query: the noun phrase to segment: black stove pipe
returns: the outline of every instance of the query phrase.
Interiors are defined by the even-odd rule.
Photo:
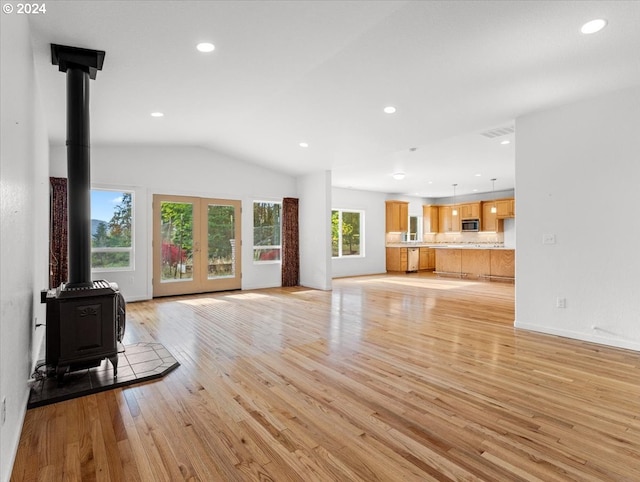
[[[66,72],[67,88],[67,167],[68,184],[67,188],[68,208],[68,257],[69,279],[66,287],[71,288],[93,287],[91,276],[91,217],[90,194],[90,134],[89,111],[89,79],[95,79],[98,70],[102,69],[105,52],[51,44],[52,63],[59,66],[59,71]]]
[[[67,143],[68,197],[68,268],[69,276],[68,285],[72,287],[92,286],[91,271],[91,223],[90,186],[89,81],[89,74],[80,67],[73,66],[68,68],[66,73],[67,83]]]

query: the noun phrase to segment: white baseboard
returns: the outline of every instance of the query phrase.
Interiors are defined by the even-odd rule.
[[[615,336],[614,334],[599,334],[596,330],[592,333],[579,332],[551,327],[536,325],[517,321],[513,324],[516,328],[548,334],[567,338],[576,339],[582,341],[590,342],[613,347],[627,349],[635,351],[640,351],[640,342]]]

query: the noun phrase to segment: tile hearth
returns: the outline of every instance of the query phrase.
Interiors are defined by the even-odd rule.
[[[105,358],[98,367],[70,372],[64,376],[63,385],[59,388],[56,377],[51,377],[31,382],[29,401],[27,407],[29,409],[107,390],[156,379],[164,376],[180,365],[176,360],[162,344],[156,343],[138,343],[125,346],[118,356],[118,377],[114,378],[111,363]]]

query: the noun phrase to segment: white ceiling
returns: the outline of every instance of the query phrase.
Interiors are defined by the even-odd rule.
[[[65,77],[51,64],[50,43],[107,51],[103,70],[91,84],[91,118],[92,144],[163,144],[200,146],[294,175],[331,169],[334,186],[430,197],[451,196],[453,183],[458,183],[457,194],[492,191],[491,178],[497,178],[495,190],[514,188],[514,135],[489,139],[480,134],[490,129],[513,125],[517,116],[640,83],[640,1],[351,1],[47,1],[47,14],[30,16],[37,73],[52,144],[65,144]],[[601,16],[610,22],[602,32],[587,36],[578,32],[582,23]],[[201,40],[215,43],[216,51],[204,55],[194,49]],[[404,181],[394,180],[390,174],[399,170],[407,172]],[[398,109],[392,116],[381,111],[388,104]],[[160,120],[149,116],[154,110],[166,113]],[[499,145],[504,138],[513,141],[507,146]],[[297,144],[308,141],[306,150]]]

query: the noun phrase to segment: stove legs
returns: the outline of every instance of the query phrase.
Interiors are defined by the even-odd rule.
[[[115,354],[115,355],[108,357],[113,367],[113,374],[115,380],[117,377],[118,356],[118,354]]]
[[[64,378],[67,372],[98,367],[103,359],[96,359],[92,361],[86,362],[84,366],[80,366],[67,364],[59,364],[54,369],[58,387],[64,386]],[[110,362],[113,368],[113,376],[114,380],[117,379],[118,357],[118,353],[106,357]],[[49,376],[54,376],[53,371],[49,372]]]

